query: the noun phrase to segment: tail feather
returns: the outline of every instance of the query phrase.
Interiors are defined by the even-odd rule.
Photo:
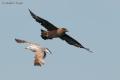
[[[42,34],[41,35],[42,39],[46,40],[48,38]]]
[[[41,29],[41,32],[45,32],[45,30]]]
[[[44,35],[45,30],[41,29],[41,35],[42,39],[46,40],[48,38],[45,36]]]
[[[34,66],[40,66],[41,68],[41,64],[39,63],[34,63]]]

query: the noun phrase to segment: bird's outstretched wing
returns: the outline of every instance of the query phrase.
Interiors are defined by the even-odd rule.
[[[61,39],[66,41],[68,44],[81,48],[83,48],[90,52],[93,52],[89,50],[91,49],[87,48],[86,48],[77,41],[68,35],[66,34],[60,37]]]
[[[27,43],[27,41],[15,38],[15,41],[18,43]]]
[[[31,45],[40,46],[40,45],[36,43],[30,42],[23,40],[15,38],[15,41],[18,43],[23,43],[29,45]]]
[[[49,31],[57,29],[57,27],[56,27],[52,24],[46,20],[36,15],[29,9],[29,11],[32,17],[39,23]]]
[[[35,45],[35,43],[30,42],[23,40],[15,38],[15,41],[18,43],[25,43],[31,45]]]

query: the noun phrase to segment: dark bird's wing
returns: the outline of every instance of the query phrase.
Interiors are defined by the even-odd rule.
[[[66,41],[68,44],[81,48],[83,48],[90,52],[93,52],[89,50],[91,49],[87,48],[86,48],[77,41],[68,35],[66,34],[60,37],[61,39]]]
[[[29,10],[30,13],[33,18],[44,27],[49,31],[57,29],[57,27],[56,27],[52,24],[46,20],[40,17],[35,15],[32,11]]]

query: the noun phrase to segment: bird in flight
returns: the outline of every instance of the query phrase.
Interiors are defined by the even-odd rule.
[[[52,53],[51,52],[48,48],[44,48],[39,45],[35,43],[29,42],[24,40],[18,39],[15,38],[15,41],[20,44],[24,43],[25,44],[28,46],[24,49],[27,49],[35,53],[35,55],[34,59],[35,57],[34,62],[34,66],[40,66],[44,64],[46,62],[44,60],[46,56],[46,53],[50,53],[48,52]]]
[[[44,40],[56,38],[59,38],[65,41],[69,44],[77,47],[82,48],[90,52],[92,52],[90,49],[85,47],[76,40],[67,34],[65,33],[69,31],[65,28],[58,28],[54,25],[48,21],[36,15],[29,9],[29,11],[31,15],[36,21],[36,22],[40,23],[43,27],[47,29],[47,31],[46,31],[42,29],[41,30],[41,36]]]

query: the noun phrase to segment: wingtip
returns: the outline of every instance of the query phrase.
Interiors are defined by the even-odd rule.
[[[18,39],[17,38],[14,39],[17,43]]]
[[[88,48],[77,46],[76,47],[85,49],[86,50],[90,52],[91,53],[95,53]]]
[[[32,13],[32,12],[28,7],[29,12]]]
[[[35,14],[28,8],[29,11],[32,16],[35,16]]]
[[[18,43],[25,43],[26,41],[19,39],[15,38],[14,40]]]
[[[28,9],[31,15],[35,20],[37,17],[30,9]]]
[[[90,48],[85,48],[85,47],[83,48],[91,53],[92,53],[94,52],[89,49]]]
[[[28,10],[30,11],[29,7]]]

